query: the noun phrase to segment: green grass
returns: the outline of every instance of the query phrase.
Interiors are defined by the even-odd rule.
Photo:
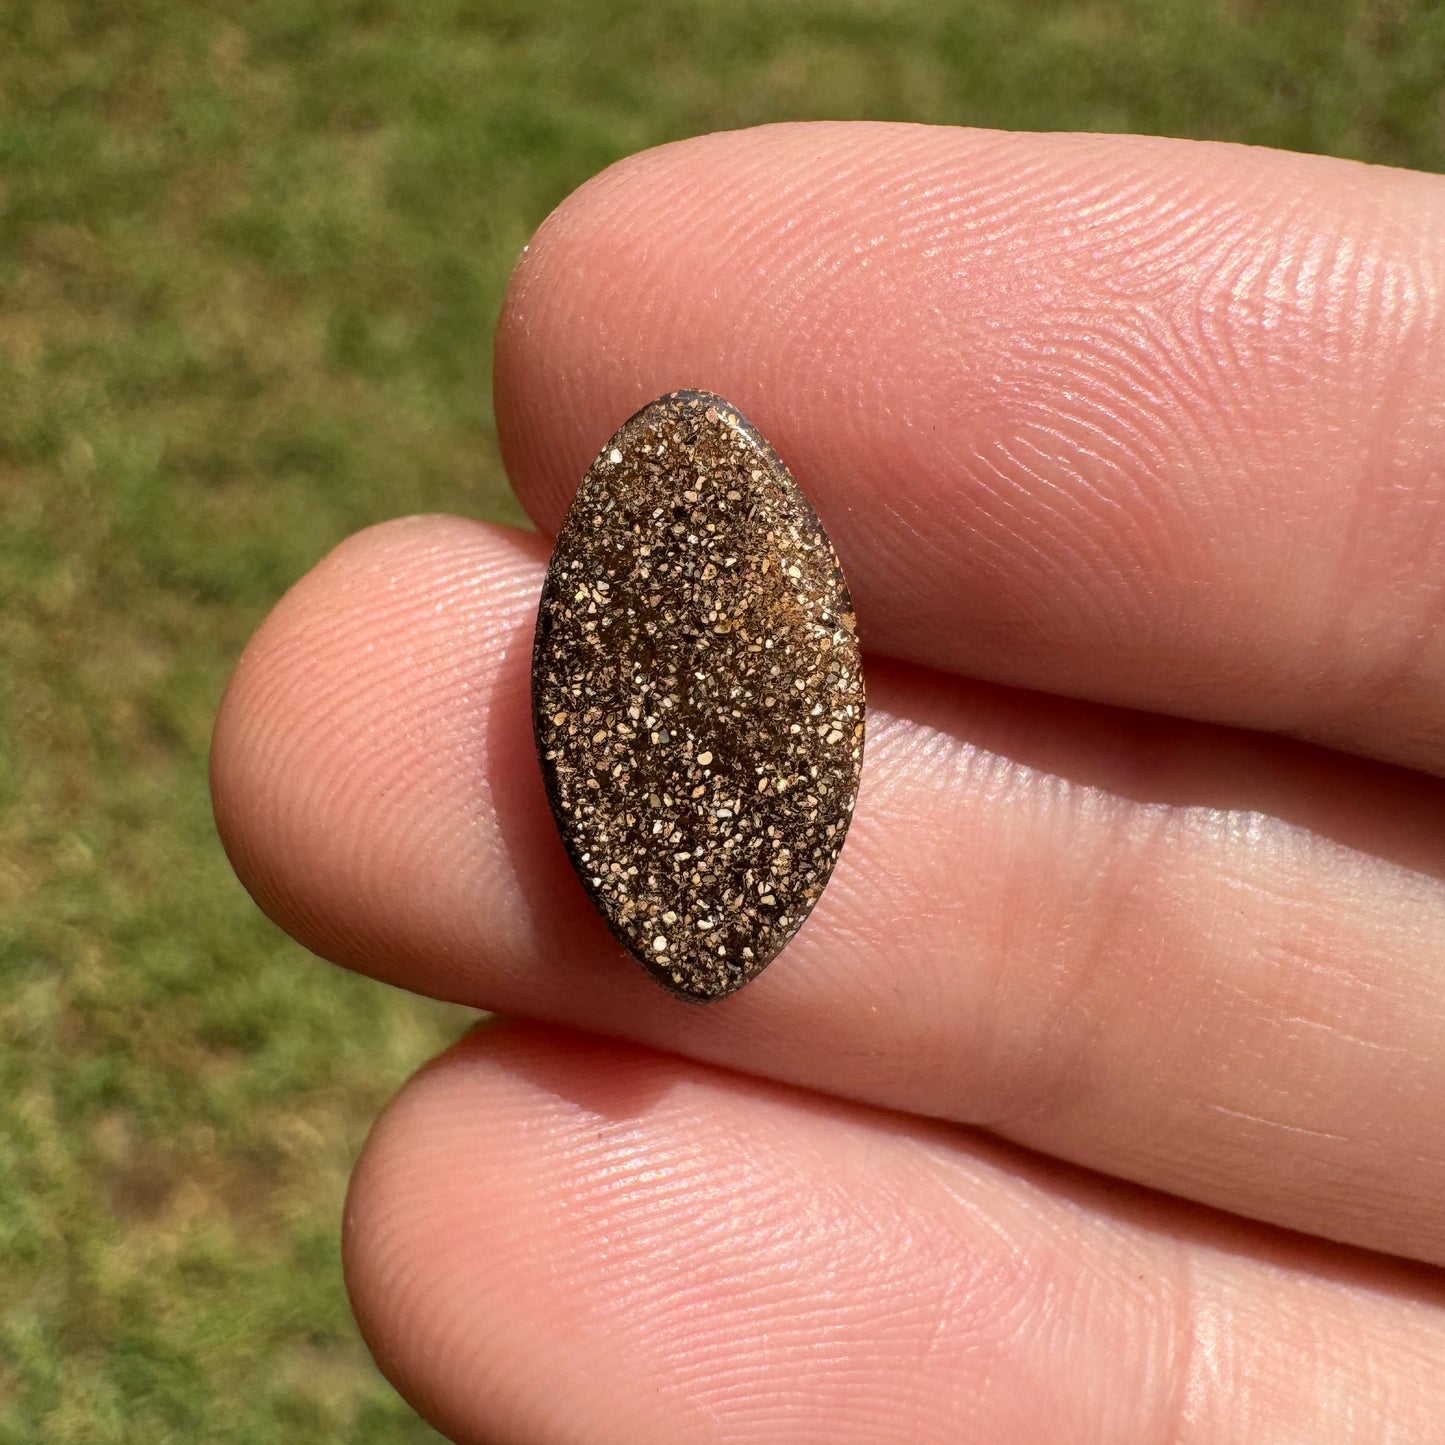
[[[260,918],[232,878],[211,831],[204,761],[214,704],[243,641],[284,587],[350,530],[396,513],[435,508],[516,519],[495,454],[489,399],[490,332],[511,260],[536,224],[575,185],[619,155],[689,133],[783,118],[874,117],[1039,128],[1134,129],[1256,142],[1445,169],[1445,9],[1435,3],[1154,0],[682,4],[424,0],[270,0],[228,7],[167,0],[25,0],[0,6],[0,1283],[0,1445],[79,1442],[421,1441],[434,1438],[377,1378],[353,1331],[340,1287],[336,1232],[345,1175],[371,1116],[407,1072],[464,1026],[465,1017],[317,964]]]

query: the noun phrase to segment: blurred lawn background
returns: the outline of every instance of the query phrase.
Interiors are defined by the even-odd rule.
[[[166,0],[4,0],[0,24],[0,1443],[436,1441],[379,1379],[355,1336],[340,1283],[337,1232],[345,1176],[371,1118],[404,1075],[466,1026],[466,1016],[319,965],[265,922],[233,880],[213,834],[204,779],[214,705],[244,640],[284,588],[344,535],[379,518],[433,508],[517,520],[496,456],[490,407],[490,335],[511,261],[548,210],[597,169],[635,149],[698,132],[787,118],[869,117],[1010,127],[1133,130],[1223,138],[1445,170],[1445,6],[1425,0],[977,0],[824,0],[706,5],[667,0],[550,4],[517,0],[266,0],[234,6]]]

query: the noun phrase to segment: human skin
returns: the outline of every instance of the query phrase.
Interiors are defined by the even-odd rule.
[[[212,763],[217,822],[237,872],[264,909],[312,950],[379,979],[502,1014],[413,1078],[378,1122],[355,1172],[344,1226],[347,1279],[362,1331],[388,1377],[440,1429],[462,1442],[1025,1442],[1412,1442],[1438,1439],[1445,1403],[1445,343],[1445,180],[1315,157],[1145,138],[1021,135],[882,125],[808,125],[705,137],[632,157],[586,185],[548,219],[517,266],[497,334],[496,409],[504,461],[541,536],[450,517],[407,518],[352,537],[286,595],[245,652],[218,718]],[[755,983],[707,1010],[669,999],[624,957],[587,904],[551,825],[530,743],[527,663],[541,573],[572,488],[618,422],[659,393],[692,385],[724,394],[768,436],[817,506],[847,570],[869,663],[869,746],[855,822],[832,883],[799,937]]]

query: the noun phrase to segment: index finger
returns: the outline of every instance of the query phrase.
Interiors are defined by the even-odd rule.
[[[543,530],[554,532],[577,480],[617,423],[655,394],[701,385],[735,402],[778,448],[824,517],[849,575],[866,645],[891,655],[1000,682],[1296,735],[1442,772],[1445,765],[1445,184],[1439,177],[1249,148],[1129,137],[1015,135],[908,126],[823,123],[704,137],[632,157],[583,187],[546,222],[518,267],[498,332],[495,402],[504,455],[522,501]]]

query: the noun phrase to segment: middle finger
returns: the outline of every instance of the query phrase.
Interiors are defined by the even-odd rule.
[[[1445,1222],[1435,1205],[1445,1182],[1436,1118],[1445,1077],[1445,1013],[1437,980],[1445,948],[1445,787],[1433,780],[1280,741],[971,686],[899,667],[874,668],[869,756],[853,834],[816,915],[774,967],[734,999],[702,1011],[678,1005],[623,959],[572,877],[543,800],[528,724],[528,655],[546,545],[530,535],[451,519],[423,518],[372,530],[345,545],[289,594],[247,652],[219,719],[214,758],[218,820],[240,875],[273,916],[320,953],[417,990],[620,1035],[841,1095],[987,1126],[1038,1149],[1263,1219],[1421,1258],[1445,1261]]]

